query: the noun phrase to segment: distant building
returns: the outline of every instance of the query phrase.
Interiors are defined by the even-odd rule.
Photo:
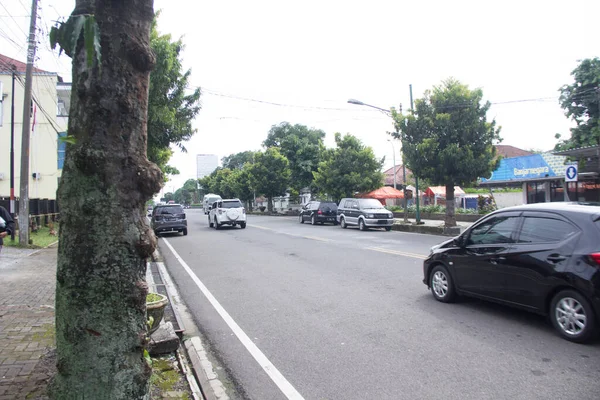
[[[218,167],[218,159],[217,155],[211,154],[197,154],[197,178],[199,179],[209,175]]]

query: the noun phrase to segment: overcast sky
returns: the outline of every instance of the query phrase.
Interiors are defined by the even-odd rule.
[[[409,83],[413,86],[413,98],[422,97],[424,91],[452,76],[473,88],[482,88],[485,99],[494,103],[488,115],[502,127],[502,143],[525,149],[549,150],[555,145],[554,133],[568,134],[570,125],[558,103],[558,88],[571,81],[570,73],[581,59],[599,56],[598,25],[600,1],[594,0],[413,1],[259,1],[155,0],[155,9],[163,10],[158,23],[159,30],[184,40],[183,64],[192,70],[191,84],[202,88],[202,109],[193,126],[199,131],[186,145],[187,155],[178,151],[170,163],[182,172],[165,186],[165,191],[180,187],[185,180],[196,177],[195,156],[202,153],[217,154],[219,158],[244,150],[259,150],[271,126],[286,121],[325,130],[327,146],[333,146],[335,132],[351,133],[373,148],[377,157],[386,157],[385,167],[392,167],[392,146],[386,133],[393,129],[390,118],[376,110],[346,103],[350,97],[383,108],[400,105],[409,109]],[[0,0],[0,52],[26,62],[26,35],[30,0]],[[41,41],[37,66],[61,74],[70,82],[70,59],[63,55],[59,58],[50,53],[45,36]],[[73,0],[41,0],[41,26],[44,34],[59,15],[67,16],[75,5]],[[399,143],[395,141],[396,163],[400,164]]]

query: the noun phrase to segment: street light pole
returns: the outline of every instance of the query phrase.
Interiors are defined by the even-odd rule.
[[[413,174],[415,178],[416,203],[416,223],[417,225],[421,224],[420,211],[419,187],[418,182],[418,171],[413,171]],[[409,86],[410,98],[411,114],[414,114],[413,102],[412,85],[411,83]]]
[[[394,189],[397,189],[396,174],[396,167],[395,154],[395,150],[392,139],[391,141],[390,139],[386,140],[391,143],[393,151],[393,185]]]

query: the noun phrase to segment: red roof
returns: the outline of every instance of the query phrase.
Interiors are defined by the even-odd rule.
[[[13,65],[16,69],[16,72],[22,73],[26,73],[26,63],[16,60],[2,54],[0,54],[0,72],[11,72],[13,69]],[[43,73],[49,73],[49,72],[34,67],[32,72]]]
[[[391,187],[385,186],[370,192],[357,196],[363,198],[372,198],[380,200],[385,199],[400,198],[404,198],[404,195],[402,191],[393,188]]]
[[[393,171],[393,167],[385,171],[384,172],[385,185],[393,186],[394,180],[394,175]],[[404,182],[403,177],[403,172],[402,165],[396,165],[396,182],[398,186]],[[412,171],[406,167],[406,180],[408,181],[412,176]]]
[[[436,196],[445,198],[446,194],[446,190],[445,186],[431,186],[425,191],[425,195],[429,197],[433,197],[434,195]],[[459,186],[455,186],[454,189],[454,194],[455,196],[460,195],[464,195],[465,193]]]
[[[503,157],[504,158],[509,158],[525,156],[532,155],[533,153],[532,152],[517,148],[513,146],[507,145],[495,145],[496,151],[497,149],[497,154]]]

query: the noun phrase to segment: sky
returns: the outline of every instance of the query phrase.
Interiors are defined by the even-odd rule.
[[[201,110],[193,125],[197,132],[185,145],[187,153],[177,150],[170,163],[182,173],[165,184],[164,192],[177,189],[188,179],[196,177],[196,154],[216,154],[219,158],[245,150],[260,150],[271,126],[285,121],[326,131],[325,145],[333,148],[335,132],[353,134],[373,150],[378,158],[385,158],[385,168],[401,164],[400,143],[386,133],[393,129],[391,118],[374,109],[346,103],[351,98],[385,109],[402,104],[404,111],[410,108],[409,84],[413,89],[413,98],[421,98],[424,92],[450,77],[483,91],[484,99],[492,103],[487,120],[495,119],[501,129],[502,143],[525,149],[549,150],[554,147],[556,133],[568,136],[571,124],[558,104],[559,87],[572,82],[571,72],[581,59],[599,56],[597,17],[600,13],[600,2],[596,0],[565,0],[412,1],[388,0],[356,1],[260,1],[155,0],[155,10],[161,10],[158,31],[184,41],[183,66],[191,71],[190,85],[202,89]],[[26,42],[31,4],[25,0],[0,0],[0,53],[26,62]],[[70,58],[50,52],[47,33],[54,20],[69,15],[76,3],[72,0],[40,0],[39,40],[36,67],[58,73],[70,82]]]

